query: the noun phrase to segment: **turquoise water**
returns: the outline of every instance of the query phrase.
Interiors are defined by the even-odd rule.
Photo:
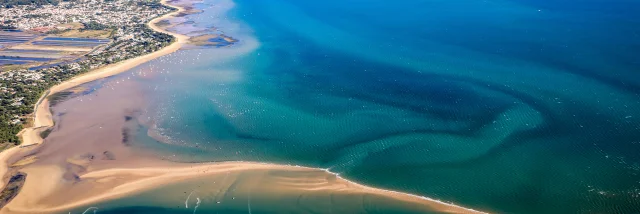
[[[173,159],[187,162],[241,160],[296,164],[326,168],[352,180],[370,185],[432,197],[481,210],[505,213],[640,213],[640,56],[640,2],[624,0],[559,1],[541,0],[468,1],[402,0],[393,2],[378,0],[307,1],[279,0],[262,1],[254,0],[206,0],[198,5],[205,13],[187,16],[190,24],[175,29],[189,31],[216,26],[217,30],[240,40],[234,47],[189,49],[146,65],[133,72],[163,71],[156,75],[138,81],[149,88],[147,95],[152,107],[146,110],[147,124],[137,135],[138,146],[155,149],[164,156],[178,154]],[[159,143],[146,135],[150,129],[165,142]],[[147,209],[138,207],[128,211]]]

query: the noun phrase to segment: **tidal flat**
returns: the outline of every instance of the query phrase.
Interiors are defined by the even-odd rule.
[[[621,0],[588,2],[580,4],[558,1],[499,1],[489,2],[447,1],[401,1],[394,4],[379,0],[363,3],[356,0],[319,2],[284,0],[261,1],[245,0],[206,0],[201,2],[173,1],[176,5],[187,5],[198,13],[185,13],[164,23],[168,30],[184,35],[208,37],[227,35],[238,41],[229,47],[186,45],[179,51],[141,65],[119,75],[83,86],[94,90],[59,103],[54,109],[56,126],[38,152],[38,161],[25,167],[29,184],[29,169],[49,165],[46,169],[69,187],[69,201],[52,196],[41,202],[60,213],[96,210],[109,213],[192,213],[196,212],[253,213],[289,212],[306,213],[424,213],[435,212],[558,213],[639,213],[640,177],[640,80],[637,54],[640,43],[633,35],[640,34],[636,25],[638,4]],[[114,194],[94,201],[78,200],[102,192]],[[91,186],[97,187],[95,193],[81,191]]]

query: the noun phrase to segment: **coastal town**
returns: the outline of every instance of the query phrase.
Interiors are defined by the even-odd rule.
[[[24,127],[29,126],[29,119],[38,100],[50,87],[84,72],[153,52],[174,42],[175,38],[170,35],[152,30],[146,24],[151,20],[175,9],[163,5],[158,1],[106,0],[76,0],[64,1],[42,0],[35,1],[25,0],[0,0],[0,150],[19,144],[20,140],[17,135]]]
[[[0,21],[7,25],[20,29],[31,30],[46,33],[52,30],[64,30],[71,29],[67,26],[60,26],[60,25],[72,23],[93,23],[107,27],[116,27],[134,26],[142,23],[171,10],[154,1],[109,0],[77,0],[75,1],[63,1],[52,4],[38,5],[34,4],[22,5],[16,5],[0,10]]]

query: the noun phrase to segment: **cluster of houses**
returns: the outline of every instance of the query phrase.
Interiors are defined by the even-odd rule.
[[[92,22],[104,25],[113,26],[131,26],[142,23],[169,11],[168,8],[156,6],[153,4],[140,4],[141,1],[125,0],[114,0],[110,1],[98,0],[78,0],[76,1],[62,1],[57,5],[20,5],[10,8],[3,8],[0,11],[0,23],[8,23],[17,29],[44,32],[56,29],[63,30],[68,27],[60,26],[60,25],[73,22],[86,23]]]
[[[19,30],[29,32],[38,31],[45,32],[54,29],[61,30],[65,29],[54,27],[70,23],[90,23],[113,30],[108,43],[95,47],[77,60],[54,66],[36,69],[18,68],[5,69],[0,67],[0,100],[2,104],[3,114],[11,117],[4,117],[1,122],[15,125],[20,123],[24,117],[22,109],[32,108],[32,106],[25,106],[25,97],[37,97],[52,85],[94,68],[122,60],[138,56],[160,48],[171,41],[171,36],[155,32],[147,28],[145,24],[152,19],[170,11],[172,9],[162,6],[159,2],[124,0],[78,0],[76,1],[61,1],[56,5],[20,5],[10,8],[1,8],[0,13],[0,23],[9,23]]]

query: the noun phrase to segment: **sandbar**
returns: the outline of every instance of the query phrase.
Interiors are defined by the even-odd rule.
[[[153,20],[149,24],[151,29],[173,35],[177,41],[159,51],[98,69],[64,82],[53,87],[41,97],[34,110],[34,126],[23,130],[21,134],[25,145],[35,145],[27,147],[15,147],[0,153],[0,174],[5,175],[10,171],[8,167],[25,156],[34,160],[22,163],[19,170],[27,175],[19,194],[14,199],[1,209],[0,213],[63,213],[82,208],[160,189],[184,187],[193,188],[202,181],[214,181],[198,187],[202,194],[223,194],[214,198],[218,204],[225,200],[224,204],[234,208],[247,206],[251,211],[251,199],[256,210],[262,203],[262,209],[279,209],[265,211],[282,212],[326,212],[359,213],[366,212],[366,206],[389,210],[400,209],[409,209],[413,212],[464,213],[485,213],[430,198],[366,186],[349,181],[324,169],[266,163],[244,162],[196,163],[189,164],[139,158],[135,155],[114,161],[112,165],[92,166],[93,156],[57,157],[47,150],[43,155],[43,159],[55,159],[57,164],[51,164],[45,161],[41,163],[38,149],[45,145],[39,133],[54,126],[53,119],[46,96],[70,89],[81,84],[120,73],[150,60],[176,51],[187,41],[189,37],[166,31],[154,25],[167,17],[182,13],[185,9],[177,6],[178,10]],[[158,197],[158,203],[186,196],[187,192],[181,191],[170,191]],[[119,148],[109,148],[118,150],[126,147],[120,144]],[[279,207],[269,206],[273,204],[285,204]],[[63,145],[48,147],[59,149]],[[184,206],[188,208],[188,195]],[[333,209],[345,209],[337,211]]]

